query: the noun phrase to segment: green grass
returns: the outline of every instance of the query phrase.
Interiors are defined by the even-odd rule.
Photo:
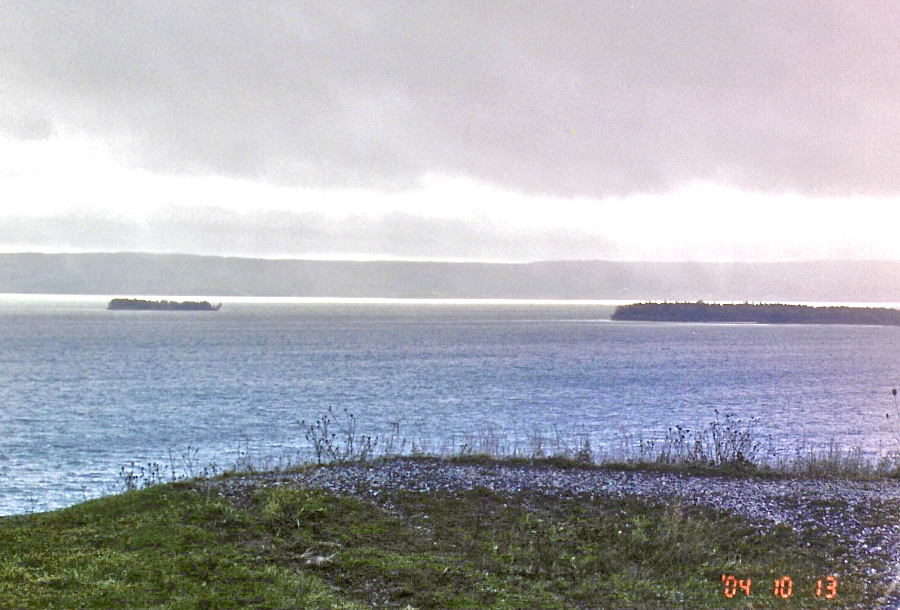
[[[319,577],[265,559],[251,541],[264,538],[259,522],[216,496],[208,496],[181,484],[163,485],[96,500],[55,512],[0,519],[0,608],[164,608],[168,609],[296,607],[303,608],[356,608],[360,606],[342,602]]]
[[[838,572],[841,595],[832,608],[866,602],[857,573],[864,567],[843,565],[841,543],[820,532],[797,532],[781,527],[761,531],[734,516],[674,503],[656,504],[633,498],[594,500],[578,497],[557,499],[535,494],[500,494],[484,489],[459,494],[395,492],[381,495],[377,503],[285,486],[251,489],[229,499],[210,491],[204,481],[157,485],[53,512],[0,519],[0,608],[355,608],[500,608],[622,608],[801,608],[824,607],[812,594],[815,578]],[[753,597],[724,598],[722,573],[753,577]],[[791,574],[798,592],[789,602],[772,597],[772,579]]]

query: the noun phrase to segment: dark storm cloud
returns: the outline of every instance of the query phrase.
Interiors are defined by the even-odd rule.
[[[523,192],[597,197],[665,191],[695,180],[710,180],[758,192],[799,192],[813,195],[896,194],[900,189],[900,5],[893,2],[696,1],[692,2],[241,2],[6,2],[0,10],[0,110],[21,109],[24,118],[2,131],[24,139],[59,132],[97,134],[119,145],[133,164],[161,173],[240,175],[295,185],[403,189],[426,173],[468,177]]]

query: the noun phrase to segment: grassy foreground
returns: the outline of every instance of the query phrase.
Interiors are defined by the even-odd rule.
[[[498,494],[482,489],[460,494],[397,492],[373,502],[284,486],[250,489],[244,495],[225,498],[200,481],[152,486],[53,512],[0,518],[0,608],[297,608],[324,609],[377,607],[392,608],[620,608],[847,608],[862,601],[862,588],[840,573],[840,597],[830,602],[814,596],[815,581],[841,566],[842,549],[829,536],[796,533],[784,527],[762,532],[732,516],[674,504],[654,504],[631,498],[614,500],[556,499],[540,495]],[[753,595],[747,598],[739,589],[732,600],[723,595],[722,573],[754,576]],[[786,573],[792,575],[797,593],[788,600],[773,596],[772,582]]]

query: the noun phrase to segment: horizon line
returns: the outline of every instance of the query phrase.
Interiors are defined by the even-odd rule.
[[[768,260],[723,260],[691,259],[666,260],[597,258],[568,258],[513,260],[489,259],[396,257],[362,256],[261,256],[180,252],[164,252],[117,250],[104,251],[100,250],[78,251],[0,250],[0,255],[84,256],[109,255],[212,258],[269,261],[347,262],[369,263],[374,262],[456,264],[509,265],[525,265],[545,263],[603,263],[626,264],[701,264],[746,265],[799,264],[810,263],[878,263],[896,264],[900,261],[888,259],[836,258],[808,258]]]
[[[391,297],[309,297],[287,296],[238,296],[195,294],[129,294],[124,298],[120,294],[33,293],[0,293],[0,302],[25,301],[103,303],[115,298],[191,300],[204,300],[235,304],[297,304],[424,305],[433,306],[446,305],[471,306],[475,305],[490,306],[591,306],[612,307],[635,304],[692,303],[697,301],[668,301],[661,299],[522,299],[500,298],[413,298]],[[900,302],[824,301],[798,301],[794,300],[764,301],[707,300],[702,303],[713,305],[803,305],[811,307],[843,307],[900,309]]]

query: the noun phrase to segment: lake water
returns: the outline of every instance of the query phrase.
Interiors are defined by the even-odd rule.
[[[383,436],[399,425],[400,436],[434,448],[454,449],[486,432],[526,448],[535,435],[589,436],[594,450],[615,450],[626,440],[658,438],[672,425],[696,427],[728,413],[745,420],[758,417],[757,434],[774,451],[824,446],[830,439],[874,453],[900,448],[900,421],[890,391],[900,385],[900,327],[798,326],[612,323],[612,304],[441,304],[369,302],[228,301],[219,313],[105,311],[106,298],[0,297],[0,514],[52,509],[121,489],[120,468],[131,463],[173,463],[183,473],[187,454],[195,464],[229,465],[248,456],[261,465],[308,450],[300,420],[315,421],[330,406],[339,412],[346,408],[357,417],[359,432]]]

